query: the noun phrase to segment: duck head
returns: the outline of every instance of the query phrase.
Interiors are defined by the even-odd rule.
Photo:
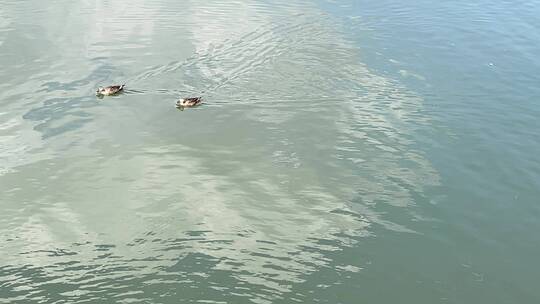
[[[186,107],[188,105],[188,101],[185,99],[183,98],[179,100],[176,103],[176,107]]]

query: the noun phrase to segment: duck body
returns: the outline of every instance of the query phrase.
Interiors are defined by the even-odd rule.
[[[177,108],[181,108],[194,107],[198,105],[202,102],[202,97],[189,97],[187,98],[183,98],[179,100],[176,102],[176,106]]]
[[[96,95],[101,96],[108,96],[117,94],[123,91],[125,84],[121,85],[115,85],[104,87],[99,87],[97,91],[96,90]]]

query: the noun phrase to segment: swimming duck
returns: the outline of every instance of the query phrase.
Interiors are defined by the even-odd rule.
[[[97,91],[96,90],[96,95],[101,96],[108,96],[117,94],[123,90],[125,86],[125,84],[121,85],[116,85],[104,87],[99,87]]]
[[[176,103],[176,107],[181,109],[189,107],[194,107],[198,105],[202,102],[202,97],[189,97],[187,98],[183,98],[177,101]]]

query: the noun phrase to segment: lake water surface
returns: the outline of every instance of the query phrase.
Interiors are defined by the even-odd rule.
[[[335,1],[194,1],[148,0],[22,1],[0,0],[0,303],[416,303],[540,303],[540,253],[540,3],[536,1]],[[126,82],[128,90],[123,95],[98,99],[94,93],[98,86]],[[204,105],[180,112],[173,106],[178,97],[203,95]]]

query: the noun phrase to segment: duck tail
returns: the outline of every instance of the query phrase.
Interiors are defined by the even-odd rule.
[[[121,90],[124,89],[124,88],[126,84],[127,83],[125,83],[121,85],[120,88]]]

